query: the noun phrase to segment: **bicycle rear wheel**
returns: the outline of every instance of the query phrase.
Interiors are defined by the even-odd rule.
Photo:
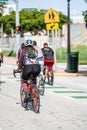
[[[38,77],[38,85],[39,93],[42,97],[44,95],[45,89],[45,85],[44,80],[42,75],[40,74]]]
[[[54,74],[52,69],[51,71],[51,75],[48,76],[48,83],[49,85],[53,85],[54,79]]]
[[[22,107],[27,108],[26,95],[26,94],[23,90],[21,86],[20,90],[20,94],[21,104]]]
[[[40,99],[38,89],[37,87],[33,87],[32,90],[32,100],[33,98],[32,103],[33,109],[35,113],[39,113],[40,109]]]

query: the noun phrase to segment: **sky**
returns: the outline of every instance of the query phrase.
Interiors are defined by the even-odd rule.
[[[48,9],[48,11],[51,7],[53,10],[59,11],[62,11],[66,16],[67,14],[67,0],[19,0],[19,9],[26,8],[33,8],[44,9]],[[82,11],[83,11],[87,10],[87,3],[84,2],[84,0],[71,0],[70,3],[70,15],[73,16],[81,16],[82,15]]]

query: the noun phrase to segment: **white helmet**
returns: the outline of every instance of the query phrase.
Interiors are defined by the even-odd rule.
[[[32,40],[28,39],[25,41],[25,46],[33,46],[33,44]]]

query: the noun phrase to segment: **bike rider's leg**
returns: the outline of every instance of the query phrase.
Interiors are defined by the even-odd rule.
[[[43,66],[43,75],[45,75],[46,66]]]
[[[37,78],[35,78],[37,77],[33,78],[33,82],[32,93],[33,98],[37,98],[38,97],[38,93],[37,84]]]

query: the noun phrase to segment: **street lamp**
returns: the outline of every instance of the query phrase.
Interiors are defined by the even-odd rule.
[[[67,70],[64,71],[75,73],[78,72],[78,54],[80,53],[76,52],[71,52],[70,49],[70,1],[72,0],[67,0],[67,13],[68,17],[67,26]]]
[[[68,18],[67,23],[67,53],[70,52],[70,0],[67,0],[67,14]]]

